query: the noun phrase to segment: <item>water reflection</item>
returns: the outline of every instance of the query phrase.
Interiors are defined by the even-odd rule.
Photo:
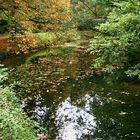
[[[37,119],[39,123],[43,124],[46,118],[46,116],[50,113],[51,109],[54,113],[51,114],[54,114],[51,118],[53,117],[56,130],[54,130],[56,134],[55,138],[52,139],[61,140],[75,140],[80,139],[85,136],[89,136],[87,135],[93,136],[97,126],[96,117],[91,113],[92,111],[91,105],[92,105],[95,99],[89,95],[88,94],[76,102],[72,102],[70,97],[68,97],[53,110],[52,109],[45,106],[42,106],[41,100],[38,97],[36,100],[36,106],[34,114],[35,118]],[[82,101],[83,105],[79,107],[77,104],[80,102],[81,103]],[[48,139],[50,136],[52,134],[48,134]],[[52,129],[51,130],[52,132]]]
[[[76,140],[81,138],[82,136],[87,135],[93,135],[96,127],[96,118],[91,114],[90,113],[91,107],[90,105],[93,101],[93,97],[88,96],[90,95],[84,95],[86,96],[82,99],[85,101],[85,105],[82,107],[77,107],[77,106],[72,104],[70,97],[69,97],[63,102],[58,106],[56,113],[56,117],[55,119],[56,125],[58,128],[58,135],[56,139],[59,140]]]
[[[128,140],[130,139],[135,140],[139,139],[140,129],[140,116],[139,118],[140,110],[140,88],[139,84],[134,84],[122,83],[121,81],[117,81],[113,76],[103,75],[97,75],[95,74],[91,75],[93,71],[89,68],[92,63],[88,61],[93,59],[88,54],[74,53],[69,55],[63,56],[51,57],[43,60],[47,61],[42,61],[39,64],[21,65],[16,68],[14,74],[13,71],[9,79],[12,84],[15,80],[20,81],[20,85],[16,86],[16,92],[21,99],[26,100],[27,104],[25,109],[29,116],[34,115],[35,117],[41,124],[46,130],[47,140],[78,140],[76,139],[85,140]]]
[[[40,100],[38,99],[40,98],[37,98],[35,104],[36,108],[35,106],[34,116],[37,120],[38,122],[42,124],[44,122],[45,116],[48,112],[49,110],[50,109],[45,106],[43,107],[40,105],[42,104]]]

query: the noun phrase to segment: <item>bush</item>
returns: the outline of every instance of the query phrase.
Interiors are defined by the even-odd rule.
[[[112,67],[124,69],[128,72],[124,72],[130,76],[136,76],[140,77],[138,72],[139,68],[136,66],[139,64],[140,56],[140,31],[140,6],[139,0],[129,0],[127,1],[120,1],[120,3],[114,3],[115,7],[111,13],[109,14],[108,19],[106,23],[100,25],[97,29],[100,33],[99,33],[98,37],[91,42],[91,52],[95,54],[97,58],[96,60],[95,58],[94,65],[93,63],[94,68],[99,68],[103,67],[107,69],[108,68]]]
[[[22,108],[21,110],[21,106],[18,102],[18,99],[16,98],[15,93],[11,91],[8,87],[5,88],[1,88],[0,86],[0,139],[3,140],[36,140],[37,138],[34,131],[34,126],[33,121],[29,120],[25,114],[24,115]]]
[[[37,137],[35,133],[34,126],[35,128],[35,123],[29,119],[27,117],[25,113],[23,112],[22,107],[14,92],[12,91],[10,87],[4,87],[0,86],[0,139],[3,140],[37,140]],[[5,70],[0,69],[0,80],[2,81],[6,80],[5,77],[7,74],[5,71]]]
[[[49,45],[51,45],[57,41],[58,39],[58,38],[55,33],[51,32],[41,33],[36,33],[26,32],[26,34],[24,35],[18,35],[13,38],[10,39],[8,48],[10,52],[15,52],[13,53],[18,54],[22,53],[26,54],[33,50],[40,50],[38,49],[43,48]]]

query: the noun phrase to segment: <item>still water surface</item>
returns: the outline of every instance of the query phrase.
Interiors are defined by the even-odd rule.
[[[29,57],[22,57],[22,64],[19,60],[19,56],[15,61],[15,57],[12,64],[12,59],[5,61],[5,64],[13,69],[10,75],[11,82],[15,82],[15,89],[19,96],[25,103],[25,110],[29,116],[33,116],[35,120],[39,122],[45,129],[47,140],[135,140],[140,139],[140,83],[126,83],[115,79],[116,75],[114,76],[100,75],[94,72],[90,67],[91,66],[93,57],[89,54],[84,52],[83,49],[74,49],[66,54],[56,55],[34,59],[30,63],[26,64],[27,60],[31,60],[33,56]]]

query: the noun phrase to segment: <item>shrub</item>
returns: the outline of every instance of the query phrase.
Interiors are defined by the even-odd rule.
[[[140,27],[140,4],[139,0],[129,0],[127,1],[121,1],[118,3],[114,3],[115,7],[109,15],[108,18],[107,22],[97,27],[97,30],[101,33],[99,33],[98,37],[91,42],[91,52],[95,54],[96,55],[96,59],[94,61],[94,65],[93,63],[94,68],[99,68],[103,67],[105,68],[109,68],[112,66],[118,68],[124,69],[128,72],[124,72],[130,76],[138,76],[139,78],[139,71],[138,73],[139,68],[136,66],[139,64],[140,56],[140,41],[139,36],[140,38],[140,31],[139,33]]]
[[[18,102],[18,99],[16,98],[15,93],[8,88],[9,87],[3,88],[0,87],[0,139],[5,140],[36,140],[37,138],[34,131],[34,126],[33,121],[29,120],[25,114],[24,115],[22,108],[21,110],[21,106]]]
[[[0,139],[3,140],[37,140],[37,136],[36,136],[34,128],[36,124],[28,118],[27,117],[25,113],[23,112],[21,104],[20,104],[18,99],[15,94],[10,87],[4,87],[0,86]],[[5,76],[8,74],[5,71],[5,70],[0,69],[0,80],[3,81],[5,80]]]

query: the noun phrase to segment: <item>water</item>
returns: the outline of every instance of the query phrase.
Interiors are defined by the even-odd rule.
[[[92,61],[94,57],[87,53],[85,53],[84,48],[80,47],[78,48],[74,48],[65,55],[61,53],[44,57],[33,59],[32,60],[33,56],[24,57],[24,61],[19,63],[19,59],[13,60],[18,63],[10,64],[8,62],[9,60],[5,61],[5,64],[13,69],[9,77],[11,83],[15,82],[15,89],[20,99],[24,101],[25,107],[25,111],[37,121],[45,128],[45,133],[47,140],[130,140],[135,140],[140,139],[140,102],[140,83],[126,83],[116,79],[118,74],[110,76],[106,75],[101,75],[96,72],[90,68]],[[31,60],[31,63],[25,64],[27,60]],[[52,51],[56,52],[55,47]],[[12,57],[10,61],[12,62]]]

